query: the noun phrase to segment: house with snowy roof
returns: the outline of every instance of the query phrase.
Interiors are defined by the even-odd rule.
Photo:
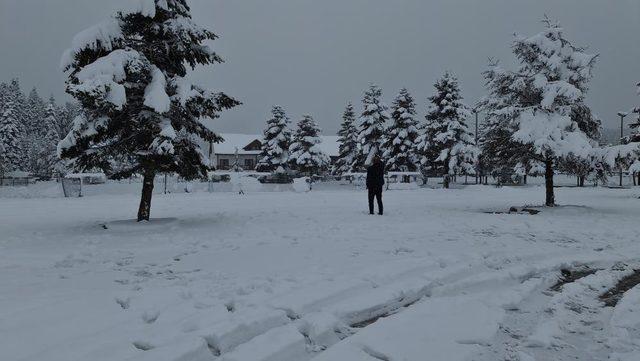
[[[255,134],[246,134],[224,133],[220,134],[225,140],[220,143],[210,143],[202,148],[207,152],[210,161],[210,165],[219,170],[229,170],[236,164],[244,170],[255,170],[260,156],[263,136]],[[326,155],[330,157],[333,163],[339,155],[338,136],[322,136],[322,143],[318,145]]]

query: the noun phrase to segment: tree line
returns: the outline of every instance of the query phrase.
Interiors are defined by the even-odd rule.
[[[321,131],[313,117],[305,114],[297,124],[295,131],[290,130],[290,121],[283,107],[277,105],[272,108],[271,117],[267,122],[263,135],[261,151],[256,169],[261,172],[270,172],[280,174],[284,174],[292,170],[309,175],[317,174],[327,169],[330,165],[331,161],[328,155],[324,153],[319,146],[322,142]]]
[[[365,93],[362,103],[362,113],[357,120],[353,105],[348,103],[343,115],[339,133],[339,157],[333,169],[334,174],[345,174],[364,171],[376,155],[381,156],[386,164],[386,170],[394,172],[422,172],[424,179],[438,175],[444,176],[444,186],[448,188],[451,178],[460,174],[475,174],[475,166],[479,152],[474,137],[467,124],[467,119],[470,112],[469,107],[463,104],[458,81],[455,76],[448,72],[435,84],[435,94],[429,98],[429,105],[423,122],[418,121],[415,100],[407,89],[403,88],[394,99],[390,109],[382,100],[382,91],[377,85],[371,85]]]
[[[52,95],[47,101],[42,99],[35,86],[26,97],[21,88],[19,79],[13,79],[8,83],[0,82],[0,179],[8,172],[17,171],[24,171],[45,179],[53,177],[57,173],[66,170],[64,165],[57,156],[57,144],[70,132],[74,118],[80,113],[80,107],[77,103],[67,102],[63,105],[58,105]]]
[[[159,173],[174,173],[187,180],[208,177],[208,161],[199,146],[199,141],[220,142],[223,138],[206,126],[203,119],[216,119],[225,111],[242,103],[224,93],[203,88],[188,79],[188,72],[199,65],[212,65],[224,61],[207,43],[216,39],[217,35],[193,22],[187,0],[156,0],[143,6],[119,11],[104,21],[79,33],[63,56],[61,63],[67,76],[66,92],[75,98],[81,109],[72,122],[54,108],[37,116],[26,116],[33,107],[17,106],[23,101],[15,85],[3,95],[0,145],[3,165],[13,167],[41,159],[35,152],[53,153],[54,135],[60,140],[56,152],[69,168],[78,171],[102,170],[112,178],[126,178],[136,174],[144,176],[138,221],[149,220],[155,176]],[[337,175],[362,170],[378,155],[385,157],[388,170],[419,171],[427,175],[444,175],[446,187],[454,175],[461,174],[515,172],[525,175],[543,171],[546,179],[546,205],[554,206],[553,181],[554,172],[565,167],[583,176],[594,173],[604,175],[616,166],[640,170],[640,137],[637,132],[621,146],[604,148],[597,145],[600,122],[591,112],[584,99],[597,57],[567,40],[560,26],[545,18],[545,30],[530,37],[517,36],[511,47],[519,67],[510,71],[492,61],[485,73],[487,96],[473,108],[463,105],[456,77],[447,72],[437,83],[424,122],[417,121],[415,102],[407,90],[401,90],[390,108],[382,101],[382,89],[372,84],[365,93],[359,118],[352,104],[346,107],[340,131],[340,156],[333,170]],[[318,147],[319,127],[309,115],[299,122],[295,135],[288,128],[289,122],[282,108],[275,107],[265,133],[259,169],[276,172],[292,167],[311,173],[328,162]],[[477,143],[466,125],[470,112],[484,112],[486,120]],[[65,129],[52,126],[64,118]],[[32,142],[25,134],[44,143]]]
[[[593,114],[584,100],[598,55],[586,53],[583,47],[575,46],[566,38],[562,26],[544,17],[544,30],[531,36],[516,36],[511,46],[518,68],[513,70],[504,69],[497,61],[490,60],[488,68],[483,73],[487,95],[473,107],[463,104],[457,79],[449,72],[435,83],[435,94],[430,97],[426,115],[421,123],[416,120],[415,102],[407,90],[403,88],[394,100],[390,115],[387,107],[381,100],[382,91],[374,85],[366,92],[362,104],[362,112],[358,120],[352,105],[347,105],[339,133],[340,155],[334,170],[337,174],[363,171],[375,155],[381,155],[386,162],[388,171],[419,171],[425,176],[444,176],[444,187],[448,187],[452,177],[461,174],[491,175],[499,179],[518,177],[525,183],[528,175],[544,175],[546,190],[545,205],[555,206],[554,175],[558,171],[577,176],[579,186],[584,186],[586,178],[591,175],[595,180],[604,180],[616,168],[640,173],[640,108],[634,108],[634,112],[639,114],[638,120],[630,126],[634,131],[632,135],[621,140],[622,146],[601,146],[601,120]],[[481,111],[485,118],[475,140],[466,122],[472,113],[477,116]]]

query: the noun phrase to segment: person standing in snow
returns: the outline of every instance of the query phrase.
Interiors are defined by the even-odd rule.
[[[382,197],[383,187],[385,183],[384,178],[384,170],[385,168],[380,156],[375,156],[372,165],[368,167],[367,172],[366,184],[368,191],[368,198],[370,214],[374,215],[374,197],[377,201],[378,205],[379,215],[383,215],[383,208]]]

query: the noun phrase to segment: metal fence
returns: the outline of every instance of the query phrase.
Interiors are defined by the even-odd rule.
[[[82,197],[82,178],[63,178],[61,180],[64,196],[68,198],[73,197]]]
[[[27,186],[34,183],[29,179],[25,178],[0,178],[0,186]]]

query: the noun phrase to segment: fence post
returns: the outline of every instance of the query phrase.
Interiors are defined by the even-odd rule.
[[[167,175],[165,172],[164,179],[164,193],[166,196],[167,192]]]

